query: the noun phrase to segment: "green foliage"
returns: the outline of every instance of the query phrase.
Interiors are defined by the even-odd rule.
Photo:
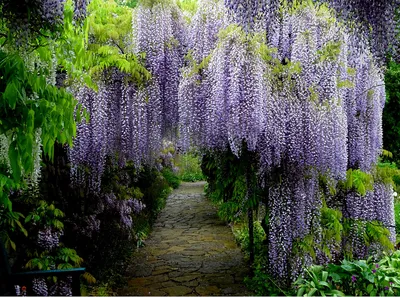
[[[317,62],[326,62],[324,61],[332,62],[337,60],[340,53],[341,42],[329,41],[320,49],[317,52],[318,59]]]
[[[254,292],[258,296],[292,296],[293,294],[292,292],[288,292],[280,288],[273,278],[265,272],[265,268],[258,266],[254,271],[254,277],[245,277],[244,281],[248,289]]]
[[[48,205],[47,202],[42,200],[38,202],[38,207],[32,211],[29,215],[27,215],[25,219],[25,223],[30,222],[35,225],[48,226],[53,227],[61,231],[64,227],[64,224],[58,219],[64,217],[64,213],[60,209],[56,208],[53,204]]]
[[[297,296],[345,296],[344,293],[336,289],[333,285],[328,282],[329,272],[325,271],[323,266],[311,266],[310,268],[305,270],[306,274],[306,278],[304,279],[300,277],[294,284],[297,289]]]
[[[389,64],[385,76],[386,102],[383,112],[383,144],[385,149],[389,151],[393,154],[393,160],[396,164],[400,164],[400,120],[398,115],[400,114],[400,65],[392,61]]]
[[[394,206],[395,220],[396,229],[396,233],[399,234],[400,232],[400,204],[397,200]]]
[[[207,66],[212,56],[211,55],[211,54],[206,57],[201,61],[198,64],[197,62],[194,58],[190,49],[186,55],[185,54],[185,59],[190,65],[190,67],[191,71],[187,74],[183,74],[185,75],[189,77],[190,77],[196,74],[201,74],[202,72]]]
[[[68,79],[63,83],[66,85],[84,84],[94,89],[97,89],[96,80],[98,76],[103,74],[103,70],[113,67],[115,67],[128,74],[127,79],[131,80],[139,84],[150,78],[150,74],[142,64],[143,56],[138,57],[129,53],[129,41],[131,32],[132,10],[130,7],[135,5],[134,1],[125,4],[110,0],[97,0],[91,1],[88,7],[88,16],[79,27],[77,26],[73,18],[74,12],[73,1],[69,0],[66,3],[64,13],[64,23],[61,38],[57,39],[54,48],[58,63],[61,70],[68,72]],[[53,48],[42,42],[38,50],[39,55],[47,61],[51,61]]]
[[[38,73],[32,73],[28,72],[22,59],[16,54],[10,55],[0,50],[0,73],[2,77],[0,85],[0,91],[2,95],[2,99],[0,107],[2,111],[0,127],[0,133],[8,136],[12,136],[13,141],[10,145],[9,151],[9,155],[14,181],[19,182],[22,174],[21,169],[28,173],[32,172],[33,168],[33,145],[35,138],[34,132],[40,127],[44,154],[49,155],[51,159],[54,154],[54,143],[57,141],[62,144],[67,144],[72,145],[72,139],[76,134],[76,128],[74,112],[77,101],[66,91],[47,84],[45,76]],[[13,117],[6,116],[13,113]]]
[[[366,195],[367,191],[372,191],[373,189],[374,180],[372,175],[368,173],[364,172],[359,169],[351,169],[351,168],[347,170],[346,174],[346,178],[345,182],[340,182],[339,185],[348,191],[354,190],[358,193],[364,196]]]
[[[35,153],[37,146],[41,145],[44,154],[53,159],[55,143],[72,145],[72,140],[76,133],[76,126],[74,112],[77,102],[72,96],[63,89],[59,89],[47,83],[46,78],[46,72],[37,68],[35,73],[28,70],[22,58],[16,53],[10,54],[0,50],[0,94],[1,98],[0,103],[0,133],[9,139],[8,157],[10,168],[3,166],[0,171],[0,205],[3,215],[0,224],[1,229],[13,232],[16,224],[22,232],[27,233],[19,221],[22,214],[12,212],[12,203],[8,194],[25,186],[25,178],[32,174],[34,169]],[[9,236],[2,231],[2,237],[8,239],[9,246],[16,248],[9,240]],[[36,139],[38,134],[41,139]]]
[[[129,42],[132,25],[132,9],[124,5],[118,5],[118,3],[112,0],[92,0],[88,8],[89,12],[89,16],[87,20],[89,28],[89,35],[93,37],[94,41],[89,43],[87,49],[92,52],[94,56],[93,63],[89,72],[92,74],[100,73],[104,70],[111,67],[115,67],[130,75],[134,82],[141,83],[150,78],[150,74],[142,64],[139,59],[143,59],[145,56],[137,57],[133,54],[129,54]]]
[[[333,239],[338,242],[342,241],[341,240],[341,236],[343,228],[341,221],[342,221],[342,213],[338,210],[330,208],[325,205],[321,208],[321,226],[323,230],[322,234],[322,238],[329,241],[329,240]]]
[[[293,245],[293,252],[296,256],[307,253],[315,260],[316,258],[317,251],[322,251],[326,256],[330,258],[332,253],[330,249],[330,244],[337,243],[335,244],[340,244],[342,237],[343,233],[342,214],[339,210],[327,207],[325,201],[323,201],[323,205],[320,210],[320,227],[316,230],[312,230],[310,234],[296,240]],[[315,233],[322,237],[322,240],[315,241]]]
[[[338,81],[337,86],[339,88],[354,88],[355,84],[354,86],[354,83],[349,80],[344,80],[342,81]]]
[[[198,1],[196,0],[180,0],[176,2],[178,6],[183,12],[190,14],[188,15],[193,16],[196,12],[198,8]],[[187,16],[186,20],[190,22],[191,18]]]
[[[102,283],[97,285],[91,286],[81,285],[81,295],[84,296],[112,296],[115,294],[114,293],[110,284],[106,282],[107,283]]]
[[[385,250],[389,251],[394,249],[394,247],[391,241],[389,240],[390,232],[381,222],[377,221],[368,221],[370,222],[366,222],[364,235],[363,233],[364,240],[367,246],[371,245],[373,243],[379,243]]]
[[[179,169],[178,175],[181,180],[187,182],[192,182],[204,180],[204,177],[200,167],[200,162],[199,157],[192,153],[186,153],[188,154],[181,155],[179,156],[179,160],[177,164],[177,165]]]
[[[368,247],[374,244],[379,244],[381,250],[388,252],[394,249],[393,243],[389,239],[390,232],[381,222],[377,221],[368,221],[352,219],[346,218],[343,222],[343,237],[355,236],[355,234],[350,232],[356,231],[356,235],[360,241],[364,241],[365,245]],[[344,247],[344,254],[346,258],[351,259],[353,256],[351,248],[345,243]]]
[[[386,163],[379,162],[376,167],[374,173],[373,173],[375,181],[379,181],[385,184],[389,184],[393,186],[394,189],[397,193],[400,189],[399,187],[400,185],[400,171],[397,167],[396,163],[390,162],[384,162]]]
[[[366,260],[357,260],[353,261],[343,260],[340,265],[330,264],[326,267],[320,266],[312,266],[307,270],[307,274],[305,278],[300,277],[296,282],[298,296],[302,295],[306,296],[317,295],[321,296],[330,295],[337,295],[368,296],[397,296],[400,292],[400,251],[397,251],[390,255],[385,255],[377,264],[372,261],[372,257]],[[335,288],[338,290],[331,290]]]
[[[50,255],[49,251],[45,251],[39,254],[37,251],[30,255],[36,257],[31,259],[26,263],[25,268],[31,270],[50,270],[55,268],[60,269],[70,269],[75,267],[79,267],[82,263],[83,259],[77,255],[76,251],[73,249],[63,247],[59,247],[54,255]]]
[[[180,183],[180,180],[178,176],[169,168],[163,168],[161,172],[163,176],[169,185],[171,187],[175,189],[179,187]]]
[[[255,221],[253,226],[254,230],[254,241],[255,255],[260,258],[255,261],[261,264],[265,263],[264,258],[265,249],[264,240],[266,239],[266,235],[259,221]],[[233,231],[236,241],[240,244],[241,248],[244,252],[246,257],[249,257],[250,250],[249,249],[249,231],[248,224],[247,223],[243,224],[239,224],[233,227]]]
[[[259,190],[257,186],[256,177],[256,162],[252,159],[253,155],[244,148],[239,159],[231,151],[223,152],[212,152],[203,155],[201,168],[209,185],[207,191],[207,195],[214,204],[218,205],[218,213],[221,219],[230,222],[236,222],[240,221],[249,208],[253,209],[257,208],[260,197],[258,194]],[[254,194],[247,197],[249,183],[251,186],[251,192]]]

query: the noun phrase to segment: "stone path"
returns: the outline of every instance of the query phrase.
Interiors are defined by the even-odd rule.
[[[140,249],[134,254],[132,264],[127,273],[128,285],[119,291],[119,295],[185,296],[230,295],[250,295],[243,284],[243,279],[249,272],[240,249],[236,244],[230,228],[218,219],[215,208],[203,195],[204,182],[184,183],[169,196],[166,207],[159,216],[150,237],[146,241],[146,246]]]

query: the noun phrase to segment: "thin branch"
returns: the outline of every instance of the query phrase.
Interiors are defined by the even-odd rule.
[[[113,40],[112,39],[112,43],[116,46],[118,47],[122,54],[125,54],[122,48]]]

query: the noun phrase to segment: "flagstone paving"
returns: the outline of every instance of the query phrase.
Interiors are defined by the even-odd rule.
[[[240,249],[236,244],[230,228],[218,218],[216,210],[203,194],[205,182],[184,183],[169,196],[165,209],[161,212],[154,226],[152,233],[146,241],[145,246],[134,253],[132,263],[127,272],[128,285],[118,291],[119,295],[185,296],[235,295],[252,295],[246,289],[243,283],[243,279],[249,272]]]

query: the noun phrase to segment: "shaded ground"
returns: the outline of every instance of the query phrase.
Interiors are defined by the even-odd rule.
[[[243,284],[243,279],[248,273],[248,265],[244,262],[242,253],[234,241],[232,233],[229,227],[218,219],[215,209],[203,194],[204,182],[184,183],[168,197],[166,207],[159,216],[150,237],[146,241],[146,246],[135,253],[132,264],[127,273],[128,285],[119,291],[118,295],[166,295],[170,296],[189,295],[249,295]]]

